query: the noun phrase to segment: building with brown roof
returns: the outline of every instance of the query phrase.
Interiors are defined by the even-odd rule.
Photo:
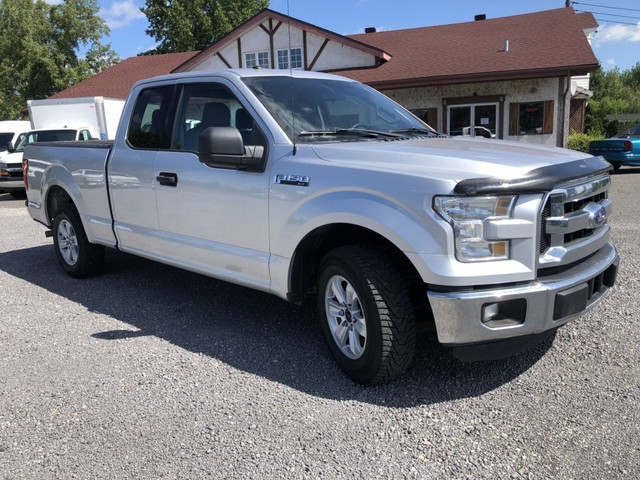
[[[475,21],[448,25],[379,32],[369,28],[365,34],[344,36],[268,9],[263,10],[203,51],[131,58],[53,97],[78,97],[98,95],[122,99],[136,80],[158,74],[223,68],[252,67],[283,69],[295,68],[336,73],[365,83],[383,92],[420,116],[438,130],[451,135],[480,135],[550,145],[566,145],[570,130],[583,131],[585,106],[589,95],[588,75],[600,68],[588,40],[597,27],[596,19],[589,13],[576,14],[571,7],[494,19],[478,16]]]

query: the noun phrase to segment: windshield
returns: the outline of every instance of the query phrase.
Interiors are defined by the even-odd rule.
[[[74,141],[76,130],[47,130],[45,131],[33,131],[26,134],[20,139],[16,147],[16,151],[23,152],[26,145],[32,143],[36,142],[59,141]]]
[[[435,131],[419,120],[406,110],[372,88],[356,82],[327,79],[298,78],[286,76],[271,76],[269,77],[249,77],[242,79],[282,128],[293,142],[351,141],[366,140],[413,135],[436,135]]]

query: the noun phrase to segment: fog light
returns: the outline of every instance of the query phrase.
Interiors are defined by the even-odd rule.
[[[526,299],[522,298],[484,304],[482,307],[481,316],[482,323],[489,328],[503,328],[521,325],[525,322],[527,305]]]
[[[491,304],[485,304],[482,309],[482,322],[485,323],[492,320],[496,318],[499,313],[499,303],[493,303]]]

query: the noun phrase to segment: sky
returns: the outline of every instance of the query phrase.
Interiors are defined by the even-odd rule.
[[[455,1],[409,0],[271,0],[269,8],[342,35],[363,33],[365,27],[376,27],[378,31],[393,30],[473,21],[475,14],[486,14],[488,19],[565,7],[565,0],[538,0],[525,2],[521,0],[459,0]],[[593,11],[600,26],[592,41],[592,47],[596,56],[605,70],[616,68],[627,71],[640,61],[640,2],[636,0],[588,0],[588,2],[570,2],[576,11]],[[148,26],[146,18],[140,11],[145,0],[99,0],[100,14],[106,21],[111,31],[110,36],[103,39],[124,59],[154,48],[156,41],[144,33]]]

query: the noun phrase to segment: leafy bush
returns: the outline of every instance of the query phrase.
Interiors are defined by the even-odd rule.
[[[570,149],[588,153],[589,143],[594,140],[599,140],[605,137],[602,135],[591,135],[580,133],[574,133],[569,136],[568,143],[568,148]]]

